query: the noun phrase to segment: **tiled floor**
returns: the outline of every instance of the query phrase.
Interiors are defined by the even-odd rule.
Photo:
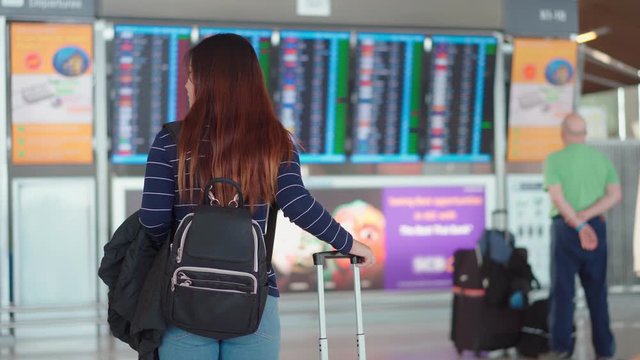
[[[445,360],[458,358],[448,338],[450,315],[450,295],[446,293],[374,293],[368,292],[363,295],[365,320],[367,359],[372,360],[409,360],[428,359]],[[49,330],[49,334],[32,335],[19,338],[12,346],[0,340],[0,359],[14,360],[41,359],[53,360],[136,359],[136,354],[125,345],[105,335],[96,335],[96,327],[83,327],[82,334],[73,336],[67,334],[80,329],[68,327]],[[316,305],[315,294],[285,294],[280,303],[282,327],[282,360],[318,359]],[[356,359],[355,340],[355,327],[352,295],[348,293],[330,293],[327,300],[330,359]],[[618,343],[618,359],[630,359],[640,354],[640,294],[612,295],[610,299],[613,327]],[[589,343],[588,317],[583,309],[577,312],[578,342],[575,359],[589,360],[593,358]],[[491,357],[500,358],[500,354],[486,354]],[[465,354],[464,358],[472,358],[472,354]],[[64,332],[68,335],[57,335]]]

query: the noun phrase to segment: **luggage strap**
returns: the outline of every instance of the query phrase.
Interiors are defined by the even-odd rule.
[[[459,286],[454,286],[453,288],[453,292],[454,294],[463,296],[470,297],[478,298],[483,297],[487,294],[485,289],[463,288]]]

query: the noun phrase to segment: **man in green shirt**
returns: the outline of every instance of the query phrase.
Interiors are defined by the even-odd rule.
[[[572,334],[573,330],[575,283],[575,275],[579,275],[586,297],[592,324],[592,339],[598,359],[609,359],[615,354],[615,341],[610,329],[607,296],[606,271],[607,265],[606,227],[603,214],[621,200],[621,190],[617,173],[611,161],[598,151],[585,145],[586,135],[586,123],[578,114],[570,114],[564,120],[562,126],[562,138],[566,148],[549,155],[544,164],[545,186],[549,193],[553,204],[551,215],[553,217],[551,259],[550,332],[551,357],[557,359],[570,358],[573,348]]]

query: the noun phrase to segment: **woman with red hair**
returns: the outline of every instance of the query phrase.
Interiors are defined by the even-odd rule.
[[[147,232],[162,242],[177,223],[203,201],[202,187],[212,178],[221,177],[232,179],[241,185],[245,205],[251,209],[252,216],[266,235],[268,212],[277,207],[294,223],[344,254],[350,253],[365,258],[361,266],[368,267],[376,262],[369,247],[354,239],[307,191],[301,179],[299,157],[292,138],[276,117],[263,81],[263,76],[253,46],[242,37],[231,34],[220,34],[205,39],[189,51],[189,76],[185,86],[188,93],[190,109],[183,122],[178,142],[174,142],[166,128],[159,132],[150,150],[147,162],[140,220]],[[162,360],[181,359],[202,360],[278,359],[280,347],[280,324],[277,306],[278,290],[274,271],[269,263],[269,294],[259,327],[255,333],[222,341],[195,335],[170,324],[158,352]],[[235,194],[232,188],[216,188],[215,193],[219,201],[224,204],[231,202]]]

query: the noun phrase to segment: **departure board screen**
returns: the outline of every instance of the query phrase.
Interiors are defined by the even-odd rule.
[[[301,161],[309,163],[339,163],[345,161],[345,144],[348,94],[349,46],[349,32],[285,31],[281,31],[280,36],[278,73],[278,91],[280,95],[277,105],[278,114],[283,124],[295,137],[302,146]]]
[[[225,33],[232,33],[243,37],[251,43],[258,57],[261,67],[267,88],[269,88],[270,82],[270,70],[271,64],[272,42],[271,43],[272,34],[272,30],[246,29],[222,28],[200,28],[200,37],[205,38],[216,34]]]
[[[350,160],[355,163],[376,162],[411,162],[420,161],[418,150],[418,133],[411,130],[419,127],[421,115],[422,91],[422,73],[425,35],[361,33],[357,35],[356,64],[356,90],[357,100],[352,132],[353,142],[353,152]]]
[[[493,149],[494,87],[495,65],[497,42],[494,37],[464,36],[433,36],[430,60],[430,77],[428,89],[429,98],[426,117],[428,125],[426,160],[434,162],[490,162]]]
[[[191,27],[183,27],[116,25],[112,58],[113,69],[112,74],[112,109],[111,113],[112,135],[112,163],[117,164],[145,164],[150,146],[164,123],[183,119],[188,109],[187,95],[184,86],[186,79],[185,57],[190,47]]]

